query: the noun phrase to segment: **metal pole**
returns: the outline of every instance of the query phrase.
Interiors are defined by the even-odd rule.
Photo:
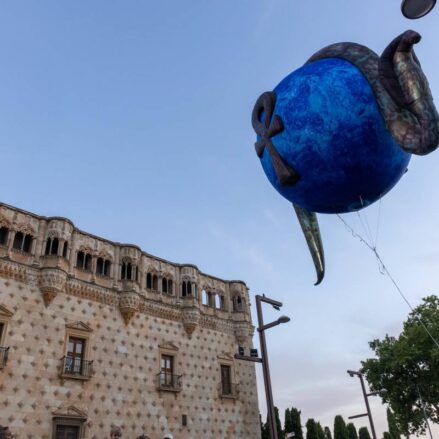
[[[360,372],[358,375],[360,379],[361,384],[365,402],[366,403],[367,413],[369,418],[372,434],[373,439],[377,439],[371,411],[370,408],[367,394],[366,390],[362,373]]]
[[[266,343],[265,337],[265,333],[262,329],[259,333],[262,362],[263,373],[265,389],[267,404],[267,415],[271,439],[278,439],[278,438],[275,420],[275,415],[271,383],[270,376]],[[261,301],[262,297],[260,295],[256,295],[256,302],[258,322],[258,329],[260,329],[264,326],[263,319]]]

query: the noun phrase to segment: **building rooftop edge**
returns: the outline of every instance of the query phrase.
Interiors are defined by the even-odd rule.
[[[52,220],[60,220],[65,221],[72,225],[75,231],[99,240],[104,241],[112,245],[115,245],[123,247],[134,247],[146,256],[171,264],[177,267],[194,267],[200,274],[219,281],[230,283],[241,283],[248,289],[246,282],[242,280],[228,280],[209,274],[205,273],[198,268],[198,266],[192,263],[181,263],[173,262],[145,251],[135,244],[123,243],[115,241],[84,231],[76,226],[73,221],[68,218],[61,216],[49,216],[39,215],[19,207],[14,206],[4,202],[0,201],[0,207],[4,207],[11,210],[17,211],[23,214],[31,216],[39,220],[51,221]]]

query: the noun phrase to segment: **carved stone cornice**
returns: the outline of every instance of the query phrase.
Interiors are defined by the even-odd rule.
[[[39,286],[46,306],[48,306],[58,294],[64,293],[66,285],[67,275],[64,271],[54,268],[42,268],[40,271],[39,282]]]
[[[26,267],[8,260],[2,259],[0,261],[0,277],[16,280],[22,282],[26,281]]]
[[[135,313],[139,311],[141,298],[140,298],[138,293],[133,291],[123,291],[119,293],[119,309],[122,315],[126,325],[128,325],[130,321],[135,314]]]
[[[62,293],[110,306],[119,307],[125,321],[129,322],[136,312],[151,316],[182,323],[189,336],[193,334],[197,326],[207,329],[221,332],[241,340],[248,340],[252,333],[252,326],[250,322],[243,320],[233,321],[232,318],[245,318],[244,314],[240,316],[236,315],[225,317],[204,314],[195,298],[179,301],[171,304],[145,297],[134,291],[119,291],[115,289],[102,287],[95,284],[68,276],[66,272],[58,268],[36,267],[27,266],[4,258],[0,258],[0,277],[12,279],[40,288],[47,307],[55,296]]]

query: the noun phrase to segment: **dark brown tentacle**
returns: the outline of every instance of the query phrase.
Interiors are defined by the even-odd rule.
[[[316,285],[320,284],[324,277],[325,271],[324,251],[321,238],[317,217],[316,213],[307,210],[293,204],[297,216],[303,232],[312,257],[317,274],[317,280],[315,284]]]

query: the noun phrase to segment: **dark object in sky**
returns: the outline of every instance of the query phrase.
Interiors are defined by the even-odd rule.
[[[380,56],[365,46],[353,43],[337,43],[324,48],[312,56],[304,66],[288,75],[272,91],[263,93],[257,101],[252,114],[252,124],[257,136],[256,151],[268,179],[279,193],[292,202],[312,256],[317,273],[317,284],[323,280],[325,268],[324,255],[316,213],[342,213],[358,211],[380,199],[395,186],[406,170],[412,154],[425,155],[435,150],[439,142],[439,118],[428,83],[413,49],[422,37],[416,32],[409,30],[394,39]]]
[[[403,0],[401,6],[401,10],[404,16],[409,19],[416,19],[421,18],[428,14],[434,7],[436,3],[436,0]]]

